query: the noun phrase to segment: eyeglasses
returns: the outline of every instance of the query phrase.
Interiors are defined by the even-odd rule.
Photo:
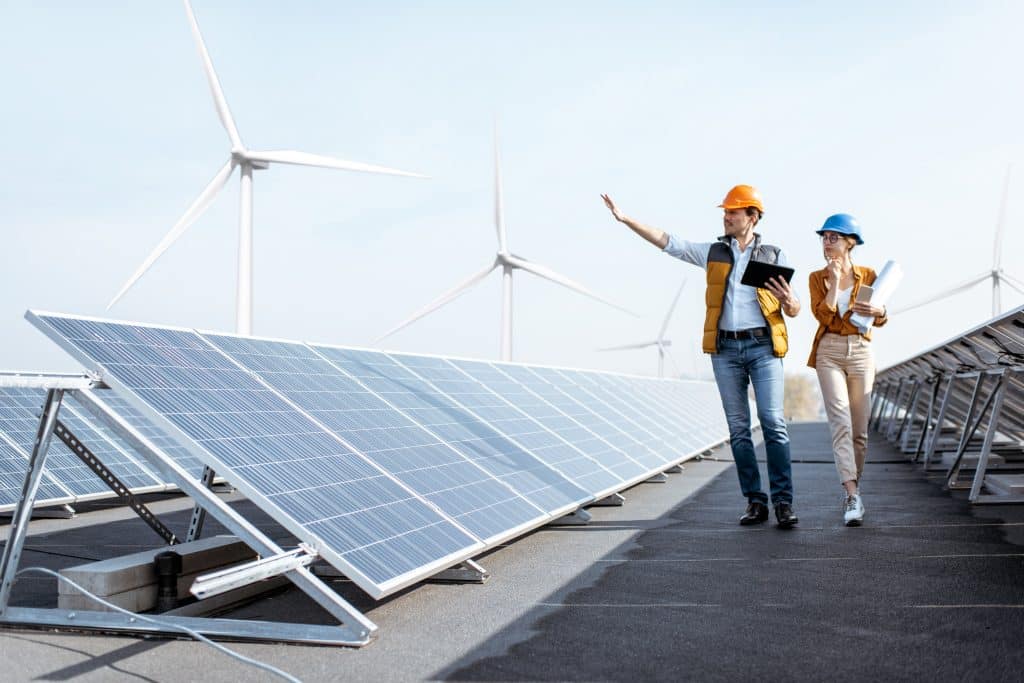
[[[825,233],[820,236],[822,241],[822,242],[829,243],[833,244],[839,242],[844,236],[844,235],[828,232],[830,233]]]

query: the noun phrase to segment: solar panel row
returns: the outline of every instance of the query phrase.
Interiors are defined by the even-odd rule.
[[[922,460],[926,469],[945,468],[947,485],[956,485],[965,456],[968,452],[977,463],[968,499],[972,502],[1019,502],[1024,499],[1019,492],[1024,478],[1000,472],[994,477],[987,474],[990,453],[998,449],[1001,462],[998,466],[1007,472],[1024,467],[1024,312],[1023,306],[992,319],[941,344],[879,372],[876,378],[871,415],[873,424],[915,460]],[[1001,493],[982,495],[982,487]]]
[[[172,437],[192,456],[215,470],[374,597],[380,597],[507,539],[644,479],[726,438],[727,431],[714,388],[706,383],[683,384],[589,372],[360,350],[95,320],[51,314],[30,314],[30,319],[84,363],[97,371],[127,405]],[[695,400],[680,408],[672,404],[693,392]]]
[[[0,439],[4,445],[0,449],[0,510],[12,509],[20,498],[25,472],[37,432],[41,407],[45,400],[46,390],[37,388],[0,387]],[[95,454],[104,465],[133,492],[164,490],[168,486],[121,439],[87,415],[72,393],[65,393],[59,418],[73,434]],[[38,505],[66,504],[115,495],[101,479],[58,439],[52,439],[37,501]]]

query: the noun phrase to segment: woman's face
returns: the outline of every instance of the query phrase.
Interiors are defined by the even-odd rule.
[[[824,231],[821,235],[824,256],[826,260],[841,259],[848,253],[851,247],[846,236],[837,232],[829,231]]]

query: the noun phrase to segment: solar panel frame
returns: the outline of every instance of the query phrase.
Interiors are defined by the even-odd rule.
[[[378,599],[475,555],[483,549],[483,545],[459,526],[449,521],[435,509],[370,461],[355,453],[361,462],[378,472],[409,496],[405,500],[413,501],[449,525],[466,539],[457,550],[385,580],[375,579],[333,549],[320,534],[311,532],[244,477],[239,476],[216,454],[201,445],[190,434],[166,417],[106,366],[117,358],[109,355],[110,360],[95,358],[73,340],[66,337],[52,321],[77,321],[88,324],[127,327],[148,332],[164,332],[195,338],[202,350],[212,352],[238,370],[240,376],[247,376],[264,388],[272,404],[286,404],[303,421],[343,447],[340,440],[277,393],[246,372],[232,360],[211,345],[196,331],[185,328],[118,321],[108,321],[95,318],[29,310],[25,317],[86,367],[93,367],[99,371],[107,384],[151,422],[177,441],[197,458],[224,476],[245,495],[297,537],[315,547],[324,559],[341,571],[369,595]],[[188,379],[180,370],[170,371],[166,375],[178,380]],[[160,383],[159,373],[139,371],[138,375],[150,375],[151,380]],[[230,430],[231,424],[218,422],[217,427]],[[107,356],[106,350],[94,350],[95,356]],[[196,429],[207,428],[202,422],[196,421]],[[175,349],[170,355],[179,355],[182,349]],[[212,380],[214,386],[221,380]]]

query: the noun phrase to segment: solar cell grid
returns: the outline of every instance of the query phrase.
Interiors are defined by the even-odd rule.
[[[330,430],[433,504],[479,538],[486,540],[505,535],[524,525],[541,523],[548,517],[512,490],[411,420],[348,374],[306,345],[296,343],[207,334],[205,338],[281,393]]]
[[[72,392],[65,394],[61,410],[58,417],[77,438],[127,487],[133,491],[165,489],[164,483],[132,453],[130,448],[111,432],[88,417]]]
[[[638,429],[634,424],[574,383],[568,382],[555,370],[548,368],[528,368],[537,376],[572,398],[600,418],[600,422],[594,423],[596,428],[600,428],[602,437],[653,472],[664,468],[670,463],[668,459],[645,444],[632,433]]]
[[[642,406],[643,417],[637,418],[651,431],[661,434],[677,455],[685,456],[702,449],[704,442],[699,433],[702,428],[699,424],[700,420],[682,420],[674,410],[678,401],[676,397],[671,396],[669,389],[663,394],[658,391],[656,381],[639,378],[631,378],[607,376],[602,378],[606,392],[620,399],[620,410],[638,412],[637,406]]]
[[[704,450],[706,441],[701,434],[708,426],[700,424],[702,418],[695,415],[688,419],[683,419],[680,413],[679,401],[673,392],[675,388],[670,388],[674,382],[640,378],[610,378],[610,382],[621,386],[620,390],[624,396],[643,397],[647,401],[645,411],[649,419],[656,423],[663,433],[667,433],[675,445],[676,452],[685,456]]]
[[[0,509],[10,509],[19,502],[27,471],[29,455],[9,441],[0,427]],[[48,473],[44,472],[37,494],[37,504],[41,505],[71,502],[74,498],[56,483]]]
[[[645,477],[654,469],[635,459],[629,451],[640,447],[636,444],[628,441],[623,443],[622,435],[602,418],[560,389],[541,378],[527,367],[509,364],[495,364],[496,368],[580,426],[585,429],[590,438],[574,438],[572,443],[626,481],[635,481]]]
[[[45,400],[46,391],[42,389],[2,387],[0,391],[0,429],[26,454],[31,454],[39,425],[39,413]],[[83,497],[110,494],[110,488],[86,465],[57,438],[53,437],[50,442],[45,465],[45,471],[76,498]]]
[[[423,379],[421,372],[438,378],[455,371],[442,359],[393,354],[384,355],[315,345],[314,349],[401,410],[414,421],[438,436],[489,473],[507,484],[522,496],[549,514],[559,514],[589,500],[589,494],[543,463],[531,454],[460,406],[434,384]]]
[[[666,409],[673,413],[678,424],[683,425],[699,437],[702,445],[721,442],[728,434],[728,427],[721,406],[721,399],[716,385],[710,382],[681,382],[679,385],[656,383],[647,390],[657,397],[660,391],[666,398],[664,405]],[[752,415],[753,423],[757,423],[756,415]]]
[[[126,390],[186,443],[196,446],[194,452],[301,539],[319,548],[323,556],[376,598],[418,579],[426,569],[438,569],[468,556],[481,547],[467,533],[445,519],[431,507],[346,446],[191,331],[43,315],[37,318],[86,358],[101,359],[104,379],[116,389]]]
[[[451,360],[450,364],[478,383],[476,387],[469,385],[458,392],[448,391],[451,395],[478,415],[571,479],[594,496],[600,496],[622,487],[624,479],[602,465],[575,445],[571,437],[577,434],[587,439],[594,438],[581,427],[489,364],[483,362]]]
[[[190,452],[156,426],[133,405],[111,390],[93,390],[92,395],[106,405],[134,428],[137,432],[189,473],[194,478],[199,480],[202,476],[204,467],[203,463]],[[119,443],[124,444],[123,440],[118,437]]]
[[[642,411],[636,407],[636,400],[628,390],[611,387],[599,379],[599,373],[587,373],[571,370],[561,370],[557,372],[568,381],[578,385],[588,394],[605,405],[628,422],[631,428],[628,434],[670,463],[676,461],[680,454],[680,445],[676,437],[644,413],[656,410],[649,400],[644,400]]]

